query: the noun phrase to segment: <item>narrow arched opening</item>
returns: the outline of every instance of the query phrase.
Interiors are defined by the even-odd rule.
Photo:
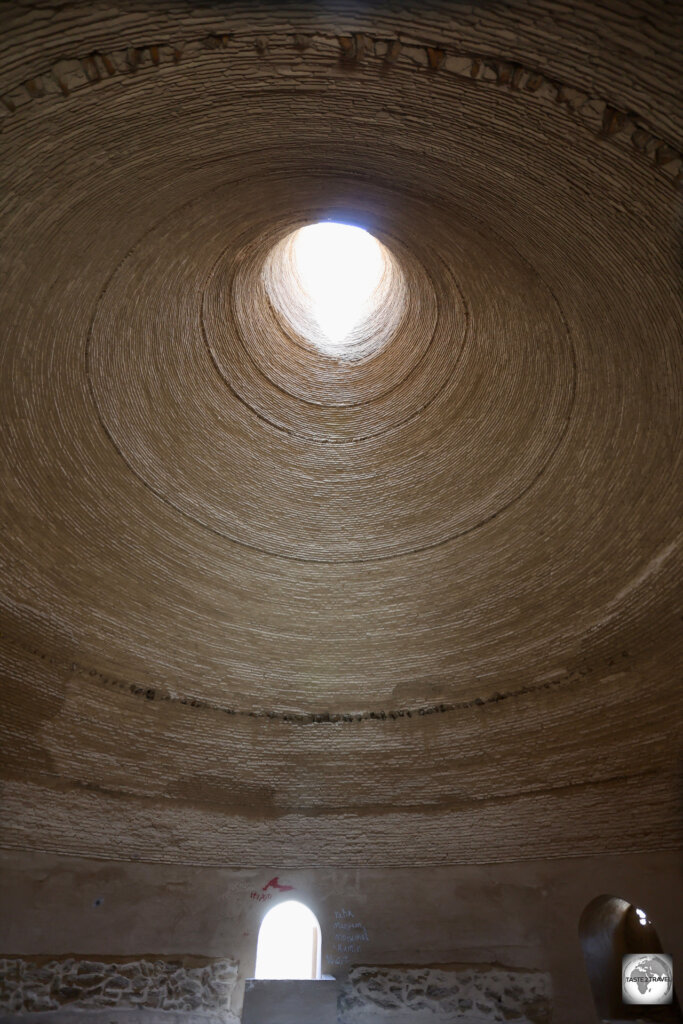
[[[299,901],[287,900],[273,907],[264,917],[258,934],[255,974],[255,979],[288,980],[315,980],[321,978],[321,930],[317,919],[311,910]]]
[[[665,972],[666,966],[659,956],[664,952],[655,927],[646,910],[618,897],[603,895],[591,901],[583,911],[579,924],[579,935],[597,1013],[601,1022],[615,1022],[649,1019],[677,1024],[683,1020],[672,987],[657,981]],[[627,984],[630,998],[642,996],[645,1001],[634,1004],[627,1001],[624,988],[624,974],[625,958],[633,959],[633,969],[637,968],[642,959],[645,968],[640,974],[642,986]],[[656,1000],[662,993],[672,998],[670,1003],[658,1004],[648,1000]],[[653,968],[651,982],[646,976],[651,964]]]

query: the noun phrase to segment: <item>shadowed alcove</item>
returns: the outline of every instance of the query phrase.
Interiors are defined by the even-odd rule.
[[[683,1020],[678,1003],[675,999],[670,1006],[656,1006],[648,1008],[636,1005],[625,1005],[622,996],[622,963],[624,955],[643,953],[657,954],[664,952],[655,927],[645,911],[618,897],[602,895],[591,901],[583,911],[579,924],[579,934],[597,1011],[602,1021],[644,1020],[679,1022]]]

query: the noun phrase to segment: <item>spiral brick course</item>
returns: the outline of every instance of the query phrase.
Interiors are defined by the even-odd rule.
[[[680,561],[681,292],[677,258],[681,148],[673,5],[655,2],[579,3],[563,18],[547,0],[522,5],[234,3],[206,6],[122,0],[114,4],[4,5],[0,81],[3,141],[2,449],[4,523],[1,661],[8,714],[0,726],[5,777],[2,844],[8,848],[196,863],[464,863],[674,848],[681,838],[674,779],[681,635],[676,600]],[[383,242],[397,266],[395,311],[388,299],[374,325],[383,342],[358,361],[343,363],[316,352],[284,322],[266,287],[268,259],[291,231],[328,216],[360,222]],[[636,790],[641,810],[625,829],[623,813]]]

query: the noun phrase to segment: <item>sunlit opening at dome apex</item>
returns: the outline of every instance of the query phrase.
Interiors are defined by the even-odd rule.
[[[262,278],[270,308],[275,315],[274,336],[284,327],[285,335],[296,347],[290,352],[295,361],[301,360],[301,349],[347,369],[377,355],[395,337],[406,313],[408,288],[399,257],[381,241],[363,228],[352,224],[330,221],[318,221],[284,234],[274,245],[263,264]]]
[[[297,232],[293,245],[295,263],[302,287],[310,299],[312,314],[322,332],[331,343],[338,344],[347,338],[357,324],[369,314],[371,301],[384,272],[385,262],[381,246],[377,239],[360,227],[334,222],[322,222],[302,228]]]

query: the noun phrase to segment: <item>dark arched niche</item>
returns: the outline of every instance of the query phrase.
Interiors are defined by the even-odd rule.
[[[664,953],[655,927],[648,915],[644,923],[634,904],[615,896],[601,895],[590,902],[583,911],[579,924],[579,934],[589,978],[599,1019],[609,1023],[630,1020],[680,1023],[683,1019],[675,994],[673,1005],[658,1007],[628,1006],[623,1003],[621,992],[621,978],[622,956],[631,953]]]

